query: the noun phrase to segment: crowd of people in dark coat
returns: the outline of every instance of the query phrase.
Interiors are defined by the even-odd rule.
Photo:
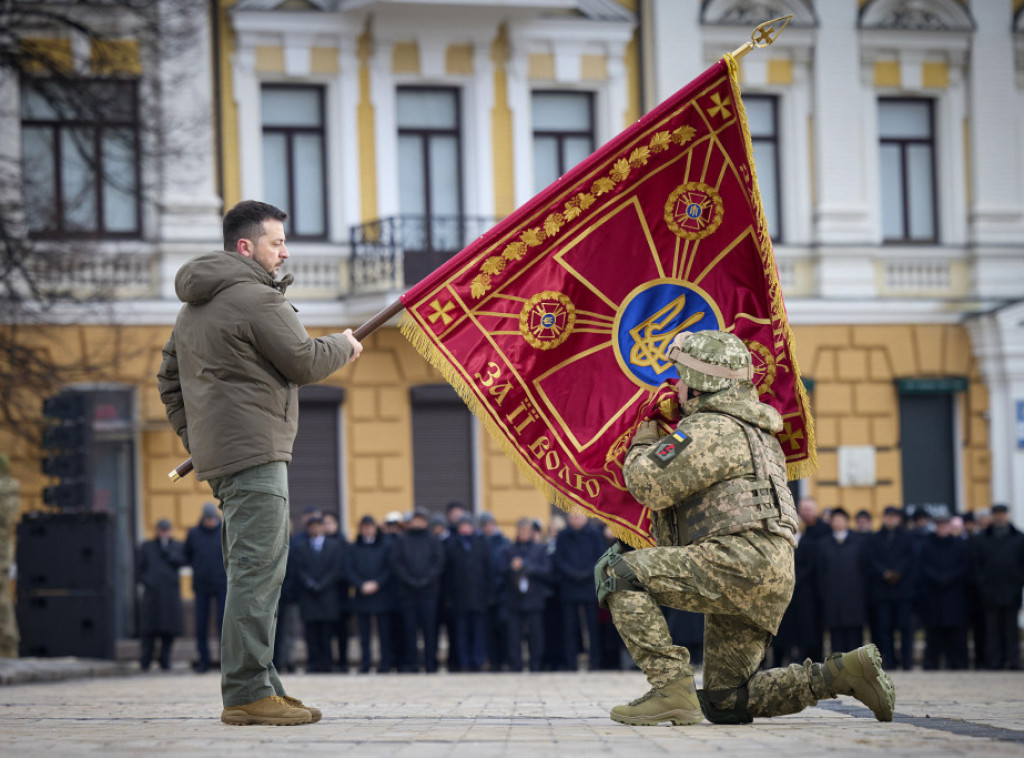
[[[308,508],[291,542],[275,645],[275,664],[281,670],[295,670],[294,639],[304,637],[308,672],[348,671],[349,637],[356,637],[358,671],[436,672],[443,661],[450,671],[576,670],[583,659],[590,670],[633,667],[606,610],[597,608],[592,567],[614,538],[610,531],[580,514],[554,515],[546,530],[537,520],[521,518],[510,541],[486,512],[475,521],[459,503],[450,503],[444,516],[417,511],[407,517],[393,511],[382,524],[365,515],[352,542],[347,541],[334,514]],[[885,508],[880,529],[872,532],[870,515],[862,511],[852,519],[841,507],[820,514],[816,503],[807,497],[798,504],[802,529],[795,553],[795,591],[771,650],[773,665],[822,659],[827,650],[851,650],[869,638],[878,645],[887,668],[915,666],[915,640],[925,640],[920,664],[926,669],[1020,669],[1020,635],[1017,622],[1024,586],[1024,535],[1011,524],[1006,506],[963,515]],[[196,605],[197,671],[211,667],[208,639],[211,611],[221,620],[226,585],[220,550],[220,520],[216,507],[208,504],[184,544],[171,539],[171,523],[161,520],[155,537],[140,549],[142,667],[150,667],[160,640],[159,664],[169,669],[173,639],[184,631],[177,569],[191,564]],[[693,663],[700,664],[704,622],[700,615],[664,608],[674,641],[690,648]]]
[[[827,634],[830,650],[848,650],[862,645],[867,634],[877,645],[887,668],[911,669],[915,664],[915,641],[923,635],[924,647],[920,663],[924,669],[1019,669],[1021,664],[1018,618],[1024,589],[1024,535],[1011,524],[1007,507],[998,503],[989,511],[960,515],[919,509],[908,515],[898,506],[885,508],[880,529],[872,532],[870,514],[859,512],[851,524],[850,516],[842,507],[820,514],[816,502],[807,497],[798,504],[802,528],[795,554],[796,581],[793,599],[771,648],[775,664],[822,659]]]
[[[349,637],[358,635],[358,671],[436,672],[442,664],[450,671],[577,670],[582,656],[590,669],[632,666],[606,611],[599,611],[594,590],[593,566],[615,537],[583,515],[554,516],[546,530],[537,520],[521,518],[511,541],[488,513],[474,519],[459,503],[450,503],[444,517],[417,510],[407,517],[394,511],[379,525],[372,516],[363,516],[355,540],[348,542],[329,515],[307,508],[302,531],[293,538],[279,615],[275,664],[283,670],[295,670],[294,639],[305,636],[308,672],[348,671]],[[334,640],[328,638],[323,622],[330,622]]]

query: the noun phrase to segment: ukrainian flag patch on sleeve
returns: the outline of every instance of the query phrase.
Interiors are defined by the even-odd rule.
[[[647,454],[649,458],[662,468],[666,467],[684,449],[692,442],[692,439],[682,432],[677,429],[671,434],[664,438]]]

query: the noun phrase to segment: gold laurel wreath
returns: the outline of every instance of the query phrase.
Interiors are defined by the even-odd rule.
[[[669,150],[672,145],[681,147],[693,139],[697,131],[691,126],[685,125],[672,130],[659,131],[652,136],[647,145],[634,148],[628,156],[619,158],[613,162],[606,176],[599,177],[592,182],[588,191],[579,192],[566,202],[562,211],[549,214],[541,225],[523,230],[517,239],[507,244],[501,254],[488,257],[481,266],[480,271],[471,282],[471,296],[479,300],[492,288],[492,277],[503,272],[509,264],[521,259],[529,248],[538,246],[547,239],[555,237],[567,226],[580,217],[595,203],[597,198],[613,190],[628,179],[633,171],[646,165],[652,156]]]
[[[570,298],[561,292],[551,291],[545,291],[533,295],[525,304],[520,314],[519,323],[520,332],[526,342],[537,349],[544,350],[551,350],[564,343],[572,332],[576,321],[576,309]],[[553,339],[546,341],[538,339],[530,330],[529,318],[535,307],[544,301],[558,301],[566,310],[566,322],[564,330]]]
[[[664,218],[669,229],[683,240],[699,240],[708,236],[717,230],[722,223],[724,212],[723,202],[718,192],[710,186],[702,182],[688,182],[677,187],[670,195],[664,207]],[[686,192],[695,191],[704,193],[713,204],[715,209],[714,215],[704,228],[696,231],[690,231],[681,227],[675,220],[674,207],[679,197]]]

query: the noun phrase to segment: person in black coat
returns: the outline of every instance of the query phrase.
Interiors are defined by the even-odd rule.
[[[489,513],[482,513],[479,517],[479,527],[488,547],[491,559],[492,577],[492,593],[487,612],[485,638],[490,671],[500,671],[507,662],[508,638],[507,552],[511,542],[500,530],[493,515]]]
[[[587,636],[590,670],[598,670],[601,664],[597,614],[598,608],[593,579],[594,566],[606,549],[602,533],[591,527],[587,516],[573,512],[568,518],[568,528],[561,531],[558,535],[553,558],[555,574],[559,587],[563,613],[563,643],[565,654],[565,664],[569,670],[576,670],[580,641],[580,615],[584,618],[587,629]]]
[[[898,661],[904,670],[910,670],[913,664],[914,630],[913,618],[916,578],[914,569],[916,560],[914,540],[904,527],[902,510],[894,506],[889,506],[883,512],[883,527],[869,538],[870,603],[873,611],[876,641],[886,669],[895,668]],[[900,635],[900,659],[896,660],[894,639],[897,629]]]
[[[169,670],[171,666],[171,657],[174,638],[182,634],[184,625],[179,579],[179,570],[186,562],[182,543],[171,538],[172,524],[166,518],[157,522],[155,538],[142,544],[139,551],[138,570],[138,579],[143,588],[140,616],[141,653],[140,664],[142,670],[148,670],[153,660],[156,637],[160,638],[161,644],[159,662],[161,669]]]
[[[390,622],[392,606],[391,593],[390,541],[385,539],[372,516],[366,515],[361,519],[359,533],[353,544],[346,553],[346,579],[354,589],[352,607],[356,615],[361,653],[360,673],[369,673],[372,663],[371,640],[372,624],[376,625],[380,656],[378,672],[385,673],[390,670],[392,663],[391,633]]]
[[[343,553],[339,541],[328,539],[324,533],[322,516],[316,515],[307,520],[305,539],[299,540],[294,553],[294,571],[298,595],[299,612],[303,623],[307,648],[307,673],[326,673],[332,671],[332,652],[331,645],[335,624],[340,615],[340,606],[337,588],[343,568]]]
[[[339,615],[333,626],[332,637],[337,639],[338,658],[335,667],[337,671],[348,672],[348,652],[352,610],[350,596],[350,587],[342,565],[341,573],[336,588],[339,601]],[[341,528],[337,516],[329,511],[323,514],[324,534],[327,539],[338,543],[343,555],[347,552],[349,546],[345,533]]]
[[[987,637],[985,645],[987,667],[991,669],[1020,669],[1020,639],[1017,618],[1021,606],[1024,583],[1024,535],[1010,523],[1007,505],[997,504],[992,507],[992,522],[975,541],[973,559],[977,582],[985,615],[985,626]]]
[[[314,506],[308,506],[303,509],[298,532],[294,530],[292,521],[290,520],[289,550],[286,565],[286,572],[282,585],[278,609],[278,618],[274,643],[273,664],[277,671],[294,672],[294,641],[303,631],[298,606],[299,589],[295,571],[295,554],[300,544],[307,540],[306,529],[309,519],[323,516],[322,511]]]
[[[832,535],[816,542],[819,589],[822,600],[824,627],[829,630],[831,651],[853,650],[863,643],[863,629],[867,620],[866,591],[867,540],[864,535],[849,531],[849,517],[844,508],[835,508],[832,513],[830,524]]]
[[[805,659],[820,660],[822,648],[821,620],[821,601],[817,579],[817,543],[814,537],[809,536],[805,527],[797,536],[798,543],[794,553],[794,565],[795,579],[793,596],[781,622],[778,633],[773,641],[773,665],[777,667],[793,662],[802,663]],[[694,650],[701,649],[695,645]]]
[[[397,583],[399,602],[403,619],[405,651],[402,670],[418,671],[417,632],[422,634],[424,649],[424,667],[429,674],[437,671],[437,627],[440,593],[440,580],[444,571],[445,560],[444,549],[440,540],[428,531],[429,517],[424,511],[416,511],[404,533],[397,537],[391,553],[391,568]]]
[[[981,589],[978,584],[978,578],[973,557],[978,541],[982,536],[985,529],[978,524],[981,522],[990,523],[990,514],[986,509],[964,514],[965,527],[969,556],[971,556],[971,569],[967,582],[967,612],[971,643],[970,648],[973,669],[981,670],[986,668],[987,660],[985,645],[987,635],[985,627],[985,613],[981,598]]]
[[[460,671],[476,672],[481,670],[486,659],[486,613],[494,594],[492,565],[490,550],[483,536],[476,533],[474,523],[470,516],[464,514],[456,523],[454,532],[445,542],[445,590],[455,630],[454,656]]]
[[[227,579],[223,561],[221,537],[221,521],[217,507],[211,503],[205,503],[199,524],[188,531],[184,546],[185,561],[192,567],[192,581],[194,597],[195,633],[198,659],[194,666],[195,672],[202,673],[209,669],[210,661],[208,638],[211,605],[216,609],[215,623],[218,640],[222,629],[227,585]]]
[[[533,522],[526,517],[517,522],[516,541],[506,547],[504,557],[506,593],[508,607],[508,662],[510,671],[523,671],[523,636],[525,630],[529,652],[529,670],[540,671],[543,665],[545,642],[544,615],[546,597],[550,594],[549,582],[552,563],[546,545],[539,541]]]
[[[928,670],[938,669],[943,655],[949,669],[965,669],[967,665],[967,581],[970,574],[970,561],[968,543],[953,536],[948,515],[936,515],[935,520],[935,533],[925,539],[920,558],[920,566],[922,597],[921,603],[923,620],[926,628],[926,642],[924,668]]]
[[[803,535],[800,539],[805,549],[804,559],[811,564],[810,568],[814,573],[812,581],[803,583],[807,588],[808,596],[807,605],[800,617],[800,623],[814,624],[797,632],[797,638],[806,641],[800,652],[800,662],[808,657],[815,661],[824,659],[824,631],[823,610],[820,590],[818,586],[816,564],[819,541],[831,537],[830,525],[822,518],[817,500],[811,497],[802,497],[798,505],[798,512],[803,528]]]

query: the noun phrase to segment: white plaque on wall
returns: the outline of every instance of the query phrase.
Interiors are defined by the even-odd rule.
[[[838,466],[839,482],[840,486],[874,486],[876,482],[876,471],[875,450],[874,446],[839,446],[838,451]]]

